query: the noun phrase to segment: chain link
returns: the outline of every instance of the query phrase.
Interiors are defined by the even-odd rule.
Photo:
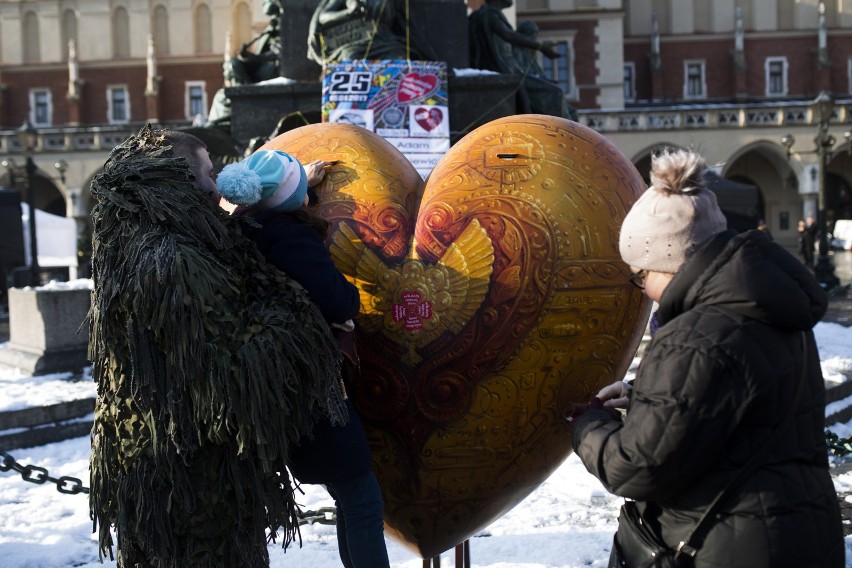
[[[848,454],[852,453],[852,437],[842,438],[830,430],[826,430],[826,440],[830,453],[836,456],[841,457],[845,456]]]
[[[0,472],[5,472],[13,470],[21,474],[22,480],[41,485],[48,481],[54,483],[59,493],[70,494],[89,493],[89,488],[83,486],[80,479],[68,476],[56,478],[51,477],[47,469],[32,465],[23,465],[16,461],[13,456],[4,451],[0,451],[2,458],[0,465]],[[322,507],[316,510],[308,510],[299,513],[299,525],[310,524],[317,524],[336,525],[336,507]]]
[[[304,511],[299,513],[299,525],[310,524],[317,524],[336,525],[336,507],[322,507],[314,511],[312,510]]]
[[[2,456],[2,462],[0,462],[0,472],[4,472],[13,470],[19,473],[24,481],[40,485],[49,482],[56,484],[56,488],[60,493],[69,494],[89,493],[89,488],[83,486],[80,479],[68,476],[56,478],[50,476],[47,469],[32,465],[23,465],[17,462],[13,456],[4,451],[0,451],[0,456]]]

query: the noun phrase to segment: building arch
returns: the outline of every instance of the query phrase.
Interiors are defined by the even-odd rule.
[[[680,145],[669,142],[658,142],[647,147],[636,154],[631,160],[639,172],[646,185],[650,187],[650,174],[652,157],[657,154],[667,149],[684,149]]]
[[[194,49],[195,53],[210,53],[213,51],[212,46],[212,20],[210,8],[206,3],[200,3],[195,6],[193,15],[194,41]]]
[[[78,33],[78,17],[75,9],[69,7],[62,10],[60,29],[61,39],[60,53],[63,61],[67,61],[69,53],[69,45],[72,40],[79,46]]]
[[[66,198],[65,194],[52,179],[37,167],[33,181],[33,204],[35,208],[55,215],[66,216]],[[0,186],[17,190],[21,196],[21,202],[29,203],[29,189],[23,166],[18,166],[13,172],[8,170],[0,176]]]
[[[130,58],[130,32],[129,15],[127,9],[123,6],[118,6],[114,8],[112,15],[112,26],[113,56],[116,58]]]
[[[27,11],[24,15],[22,23],[22,58],[24,63],[35,63],[41,61],[40,46],[40,24],[38,16],[35,11]]]
[[[167,8],[162,4],[158,4],[153,9],[151,13],[151,27],[155,51],[156,55],[166,55],[170,53],[169,30],[169,16]]]
[[[787,160],[786,151],[781,144],[768,140],[758,140],[737,149],[724,164],[722,175],[727,179],[756,186],[758,190],[758,205],[757,216],[765,221],[770,232],[781,245],[792,249],[796,247],[798,240],[797,222],[803,215],[803,188],[800,181],[804,171],[803,165],[794,159]]]
[[[233,5],[232,14],[232,40],[230,56],[235,56],[239,51],[242,45],[249,43],[253,39],[252,26],[251,28],[252,21],[251,8],[247,2],[241,1]]]

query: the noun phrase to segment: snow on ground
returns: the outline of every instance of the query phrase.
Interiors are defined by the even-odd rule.
[[[565,568],[606,566],[621,499],[607,493],[598,480],[589,474],[575,456],[571,455],[541,486],[511,511],[481,531],[470,540],[471,563],[478,568]],[[83,568],[114,567],[116,563],[108,558],[101,565],[85,494],[67,495],[59,493],[52,484],[37,485],[25,482],[18,473],[10,471],[0,474],[0,568]],[[95,396],[95,386],[87,372],[75,380],[68,373],[26,378],[19,373],[0,371],[0,411],[11,410]],[[334,526],[316,524],[302,526],[302,546],[293,545],[285,552],[278,545],[270,544],[271,568],[333,568],[339,566]],[[68,476],[80,479],[88,486],[89,439],[82,437],[36,448],[20,449],[0,448],[11,454],[20,464],[44,467],[54,477]],[[815,331],[827,383],[849,380],[839,371],[852,368],[852,329],[829,323],[819,323]],[[392,568],[422,568],[423,562],[417,555],[393,540],[387,539]],[[334,505],[321,486],[306,486],[299,502],[306,511]],[[837,492],[852,493],[852,475],[852,471],[834,476]],[[832,430],[844,438],[852,434],[852,422],[831,426]],[[441,554],[441,566],[455,566],[454,551]],[[848,568],[852,568],[852,539],[846,538]]]

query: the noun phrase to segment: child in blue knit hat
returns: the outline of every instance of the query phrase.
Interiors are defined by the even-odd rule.
[[[235,214],[251,216],[259,226],[244,226],[245,234],[252,239],[266,259],[300,284],[318,307],[342,346],[352,345],[352,350],[344,349],[343,382],[357,380],[357,356],[354,352],[354,319],[360,308],[360,293],[336,267],[324,243],[329,223],[308,211],[308,188],[320,183],[334,162],[317,160],[302,167],[298,160],[284,152],[260,150],[241,162],[226,166],[218,176],[217,183],[220,194],[229,202],[239,206]],[[290,454],[289,471],[301,483],[325,485],[337,506],[337,533],[339,554],[345,568],[388,568],[389,564],[383,530],[383,503],[362,424],[352,403],[346,399],[349,423],[337,427],[327,419],[318,419],[312,440],[301,443]]]
[[[308,188],[321,182],[327,169],[333,162],[319,160],[311,162],[304,167],[298,160],[283,151],[275,150],[259,150],[244,160],[224,167],[217,178],[217,185],[220,193],[228,202],[251,211],[274,210],[283,212],[294,211],[305,205]]]

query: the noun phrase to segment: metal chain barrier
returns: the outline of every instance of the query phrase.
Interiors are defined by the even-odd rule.
[[[336,507],[322,507],[316,510],[300,511],[299,516],[299,525],[310,524],[315,524],[336,525]]]
[[[90,493],[89,488],[83,486],[80,479],[68,476],[56,478],[50,476],[47,469],[32,465],[23,465],[16,461],[14,457],[5,451],[0,451],[2,458],[0,465],[0,472],[5,472],[13,470],[19,473],[24,481],[40,485],[49,482],[56,484],[56,488],[60,493],[69,494]],[[299,511],[299,525],[312,524],[336,525],[336,507],[322,507],[316,510]]]
[[[2,456],[2,463],[0,463],[0,472],[4,472],[13,470],[21,474],[23,480],[36,484],[42,484],[49,482],[56,484],[56,488],[60,493],[69,494],[89,493],[89,488],[83,486],[80,479],[68,476],[56,478],[50,476],[47,469],[32,465],[22,465],[15,460],[13,456],[4,451],[0,451],[0,456]]]

